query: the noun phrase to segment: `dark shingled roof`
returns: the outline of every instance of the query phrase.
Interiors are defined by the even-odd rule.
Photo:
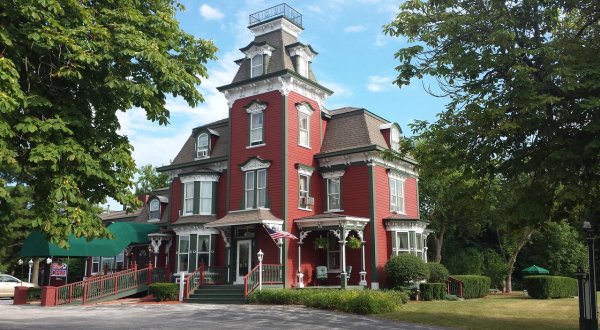
[[[193,129],[196,131],[206,128],[213,130],[218,133],[218,137],[214,146],[211,151],[210,157],[213,158],[225,156],[228,156],[228,149],[229,133],[228,126],[229,121],[227,118]],[[194,132],[192,133],[187,140],[171,164],[171,165],[191,162],[195,160],[196,154],[195,145],[196,141]]]
[[[379,146],[385,148],[389,148],[380,130],[380,126],[389,122],[377,116],[362,108],[345,107],[340,109],[330,110],[331,118],[327,127],[320,153],[327,153],[369,146]]]
[[[247,49],[253,45],[260,45],[267,44],[275,48],[270,56],[266,73],[271,73],[280,71],[286,69],[295,72],[295,68],[287,50],[286,46],[299,43],[298,42],[297,38],[286,32],[280,29],[256,37],[249,45],[240,49],[241,50]],[[236,61],[240,66],[231,84],[250,79],[249,73],[250,59],[245,58]],[[315,75],[309,67],[309,79],[312,81],[317,82]]]
[[[173,226],[181,225],[186,224],[205,224],[213,221],[216,220],[216,216],[212,215],[191,215],[189,216],[184,216],[180,217],[177,221],[173,223]]]
[[[273,215],[269,209],[251,209],[253,210],[234,211],[229,213],[222,218],[208,224],[207,227],[221,227],[234,225],[251,224],[262,223],[263,221],[272,220],[279,221],[283,222],[283,220],[279,219]]]

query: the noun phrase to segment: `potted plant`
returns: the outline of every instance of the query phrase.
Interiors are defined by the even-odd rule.
[[[348,238],[346,242],[346,246],[353,249],[358,249],[361,247],[362,243],[362,241],[358,238],[354,236],[352,236]]]
[[[328,243],[328,241],[326,237],[325,237],[319,236],[321,237],[315,238],[314,243],[315,249],[324,249],[327,247]]]

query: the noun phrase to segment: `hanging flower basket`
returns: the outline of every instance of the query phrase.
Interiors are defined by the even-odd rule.
[[[323,237],[319,237],[315,239],[314,242],[315,249],[324,249],[327,247],[328,243],[328,242],[327,238]]]
[[[360,239],[356,237],[352,236],[353,237],[349,237],[346,242],[346,246],[349,248],[355,249],[359,249],[361,247],[362,243]]]

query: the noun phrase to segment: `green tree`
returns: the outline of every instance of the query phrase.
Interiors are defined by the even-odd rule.
[[[214,57],[216,49],[212,42],[195,38],[181,30],[174,14],[183,7],[173,0],[119,1],[8,0],[0,2],[0,173],[7,174],[0,177],[0,205],[14,205],[10,187],[28,186],[31,190],[29,209],[32,214],[31,226],[42,230],[54,242],[65,247],[69,233],[87,237],[108,235],[94,210],[94,205],[103,204],[108,195],[131,210],[137,203],[131,191],[135,169],[131,146],[126,136],[116,134],[120,126],[115,113],[137,107],[145,110],[147,119],[166,126],[170,115],[165,103],[167,95],[180,96],[192,107],[204,100],[196,88],[207,75],[206,62]]]
[[[140,167],[137,171],[139,176],[135,184],[135,195],[142,195],[147,194],[159,188],[163,188],[168,186],[168,182],[169,178],[167,173],[158,173],[155,168],[151,164],[147,164]]]
[[[530,213],[523,224],[535,227],[548,220],[556,199],[567,204],[593,191],[600,181],[600,69],[600,23],[600,6],[596,0],[526,0],[520,1],[450,0],[423,1],[411,0],[403,4],[395,20],[384,28],[388,35],[407,37],[412,44],[396,52],[399,75],[395,82],[401,86],[408,85],[412,79],[433,76],[440,82],[441,93],[450,98],[450,102],[432,128],[452,139],[451,147],[465,151],[464,159],[480,176],[499,175],[510,182],[526,178],[528,186],[520,184],[529,194],[521,194],[520,205]]]

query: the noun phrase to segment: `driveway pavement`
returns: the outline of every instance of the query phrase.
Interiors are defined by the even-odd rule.
[[[319,310],[298,306],[244,305],[159,304],[124,304],[77,306],[43,307],[32,305],[2,305],[0,307],[0,329],[40,329],[44,328],[73,329],[194,329],[304,329],[404,329],[437,330],[444,328],[405,323],[372,317]]]

